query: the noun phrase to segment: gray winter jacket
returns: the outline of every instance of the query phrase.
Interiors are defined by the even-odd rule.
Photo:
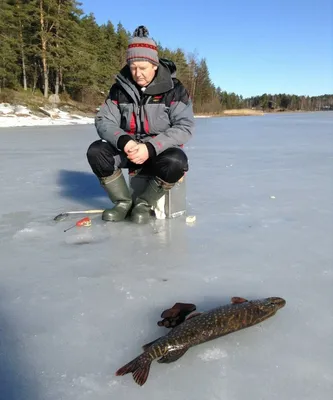
[[[149,154],[159,154],[168,148],[184,145],[193,135],[194,124],[193,105],[188,93],[182,83],[175,77],[176,67],[173,62],[165,59],[160,59],[160,64],[154,79],[143,93],[131,78],[129,67],[125,66],[116,77],[116,82],[112,86],[108,96],[95,118],[95,124],[98,135],[121,151],[130,139],[140,142],[147,143]]]

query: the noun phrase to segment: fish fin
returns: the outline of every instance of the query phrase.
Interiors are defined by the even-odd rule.
[[[238,304],[246,302],[248,302],[248,300],[244,298],[240,297],[232,297],[231,300],[232,304]]]
[[[194,317],[196,317],[202,314],[202,312],[195,312],[190,314],[187,316],[186,316],[185,320],[188,320]]]
[[[176,361],[180,358],[187,352],[188,348],[182,348],[182,349],[171,351],[157,361],[159,363],[171,363]]]
[[[159,339],[160,338],[156,339],[148,343],[143,345],[142,348],[145,352],[152,344],[153,344],[159,340]]]
[[[122,376],[129,373],[132,373],[134,381],[139,385],[142,386],[146,381],[148,377],[152,360],[150,358],[146,359],[142,359],[142,355],[140,355],[122,367],[117,370],[115,374],[117,376]]]

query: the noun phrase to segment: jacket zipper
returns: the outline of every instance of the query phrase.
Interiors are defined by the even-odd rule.
[[[139,117],[140,123],[140,131],[141,132],[136,134],[137,140],[141,141],[140,136],[140,133],[141,133],[147,134],[149,133],[145,131],[144,125],[144,121],[141,120],[141,111],[144,112],[143,109],[143,105],[146,104],[149,98],[149,96],[147,96],[143,95],[140,100],[139,102],[139,106],[137,112],[137,116]],[[145,101],[145,96],[147,100]]]

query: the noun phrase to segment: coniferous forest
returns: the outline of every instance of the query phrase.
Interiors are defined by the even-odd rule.
[[[74,0],[0,0],[0,102],[5,100],[9,92],[22,91],[47,98],[52,94],[59,95],[62,100],[70,99],[97,107],[105,97],[114,79],[114,75],[124,66],[127,45],[131,34],[120,22],[115,24],[110,21],[102,25],[98,25],[93,14],[85,15],[82,4]],[[315,97],[286,94],[264,94],[249,98],[244,97],[215,86],[210,77],[206,60],[184,48],[169,49],[153,37],[158,44],[160,57],[168,58],[175,62],[178,71],[177,76],[187,88],[193,100],[195,113],[219,113],[226,109],[249,108],[284,110],[318,110],[333,109],[333,95],[325,94]],[[223,65],[220,73],[223,77]]]

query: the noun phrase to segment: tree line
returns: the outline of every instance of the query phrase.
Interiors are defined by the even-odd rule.
[[[131,34],[120,22],[115,26],[110,20],[106,24],[98,25],[93,14],[86,15],[81,7],[81,3],[75,0],[0,0],[0,92],[6,89],[11,89],[35,92],[42,92],[46,99],[51,93],[76,100],[97,105],[104,98],[114,80],[115,74],[122,68],[126,61],[126,50]],[[157,40],[160,56],[174,61],[177,67],[177,76],[185,85],[193,100],[195,113],[218,113],[226,109],[241,108],[281,109],[290,110],[313,110],[333,108],[333,94],[314,97],[283,94],[269,94],[248,98],[223,90],[212,83],[206,60],[193,53],[186,53],[180,48],[173,50],[164,47]]]

